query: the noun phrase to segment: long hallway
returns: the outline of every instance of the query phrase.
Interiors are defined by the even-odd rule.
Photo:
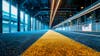
[[[33,44],[25,51],[24,52],[22,55],[23,56],[100,56],[100,55],[99,51],[97,54],[97,51],[81,43],[74,40],[69,37],[63,35],[57,32],[50,30],[46,33],[38,40]],[[76,37],[77,39],[77,36],[74,36],[74,39]],[[78,40],[80,40],[79,37]],[[100,47],[99,44],[98,47]],[[100,37],[99,40],[100,41]],[[98,43],[100,44],[100,42]]]
[[[100,0],[0,0],[0,56],[100,56]]]
[[[0,55],[7,56],[19,56],[17,55],[26,56],[100,56],[100,35],[96,36],[90,33],[89,34],[87,33],[83,33],[79,34],[79,32],[73,32],[75,33],[71,32],[60,31],[48,30],[49,31],[46,30],[42,31],[33,32],[19,33],[5,34],[1,36],[0,37],[0,38],[3,37],[0,41],[1,44],[0,47],[1,48],[3,49],[0,49],[1,53],[0,51]],[[86,35],[83,35],[84,34]]]

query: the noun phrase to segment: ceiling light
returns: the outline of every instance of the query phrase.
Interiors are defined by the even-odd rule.
[[[90,6],[86,9],[77,14],[72,17],[69,18],[63,22],[53,27],[58,27],[63,24],[68,22],[69,21],[73,20],[78,18],[91,12],[95,10],[100,8],[100,4],[98,0],[97,3],[96,1],[93,5],[92,4],[90,8]]]
[[[61,0],[58,0],[57,6],[56,7],[54,11],[53,17],[52,18],[50,26],[51,24],[52,26],[52,24],[54,20],[54,18],[56,14],[58,8],[60,4]]]
[[[82,6],[79,8],[83,9],[85,7]]]
[[[49,23],[51,27],[51,23],[53,12],[55,0],[52,0],[51,9],[50,18],[50,22]]]

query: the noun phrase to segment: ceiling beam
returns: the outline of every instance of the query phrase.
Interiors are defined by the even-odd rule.
[[[65,10],[72,11],[77,11],[77,9],[75,8],[58,8],[58,11],[67,11]],[[50,8],[39,8],[41,9],[39,10],[50,11]]]
[[[59,24],[53,27],[54,28],[58,27],[66,23],[78,18],[87,14],[93,11],[95,11],[95,10],[100,8],[100,0],[98,0],[98,1],[94,3],[80,12],[75,15],[71,17]]]
[[[22,3],[21,2],[21,7],[23,7],[23,5],[28,1],[26,0]]]

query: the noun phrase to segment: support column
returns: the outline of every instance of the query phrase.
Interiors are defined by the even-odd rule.
[[[76,21],[77,29],[77,31],[80,31],[79,24],[78,25],[79,21],[79,17]]]
[[[11,14],[11,8],[12,0],[9,0],[9,33],[11,33],[11,19],[12,21]]]
[[[42,25],[43,23],[41,21],[41,30],[43,30],[43,26]]]
[[[42,30],[42,22],[40,20],[40,30]],[[43,20],[42,17],[41,15],[41,19]]]
[[[28,19],[28,31],[31,31],[31,16],[29,14]]]
[[[23,29],[25,33],[25,11],[24,9],[23,16]]]
[[[44,30],[44,22],[42,25],[42,29]]]
[[[17,9],[18,7],[17,11],[18,15],[17,13],[17,21],[18,19],[17,23],[18,27],[17,25],[17,31],[20,32],[20,3],[18,1]]]
[[[2,0],[0,0],[0,33],[2,33]]]
[[[33,26],[32,25],[33,29],[34,31],[35,29],[35,18],[33,18],[33,24],[32,22]]]
[[[37,30],[37,22],[36,21],[37,21],[35,17],[35,21],[34,27],[35,25],[35,30]]]
[[[43,23],[41,21],[41,30],[43,30]]]
[[[40,30],[40,28],[39,23],[40,23],[38,19],[38,30]]]
[[[36,25],[37,27],[37,31],[38,29],[39,31],[38,26],[38,19],[36,23],[37,23]]]
[[[40,21],[38,19],[38,30],[40,30]]]
[[[41,31],[41,20],[40,22],[40,27],[39,25]]]
[[[31,17],[31,32],[33,29],[33,17]]]

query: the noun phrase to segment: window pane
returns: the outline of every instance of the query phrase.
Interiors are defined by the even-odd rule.
[[[3,19],[3,33],[8,33],[9,31],[9,22],[8,21],[4,21]]]
[[[20,28],[22,33],[24,30],[24,24],[20,24],[21,27]]]
[[[11,21],[12,19],[11,24],[11,32],[17,32],[17,8],[15,6],[11,5],[11,18],[12,16]]]
[[[28,31],[28,14],[25,14],[25,31]]]
[[[23,11],[20,11],[20,14],[21,22],[23,22],[23,15],[24,15]]]
[[[2,4],[3,10],[4,11],[9,13],[9,3],[7,1],[3,0],[2,2],[3,6]]]
[[[22,11],[20,11],[20,28],[22,33],[24,30],[24,18],[23,15],[24,17],[24,12]]]
[[[26,23],[25,27],[25,31],[28,31],[28,25]]]
[[[25,24],[28,24],[28,14],[25,14]]]
[[[11,17],[14,19],[17,19],[17,8],[16,7],[12,5],[11,8],[11,15],[12,13]]]
[[[11,22],[11,32],[17,32],[17,23],[15,22]]]
[[[7,1],[3,0],[2,3],[2,10],[3,16],[3,20],[2,25],[3,23],[2,29],[3,27],[3,33],[9,33],[9,3]]]

